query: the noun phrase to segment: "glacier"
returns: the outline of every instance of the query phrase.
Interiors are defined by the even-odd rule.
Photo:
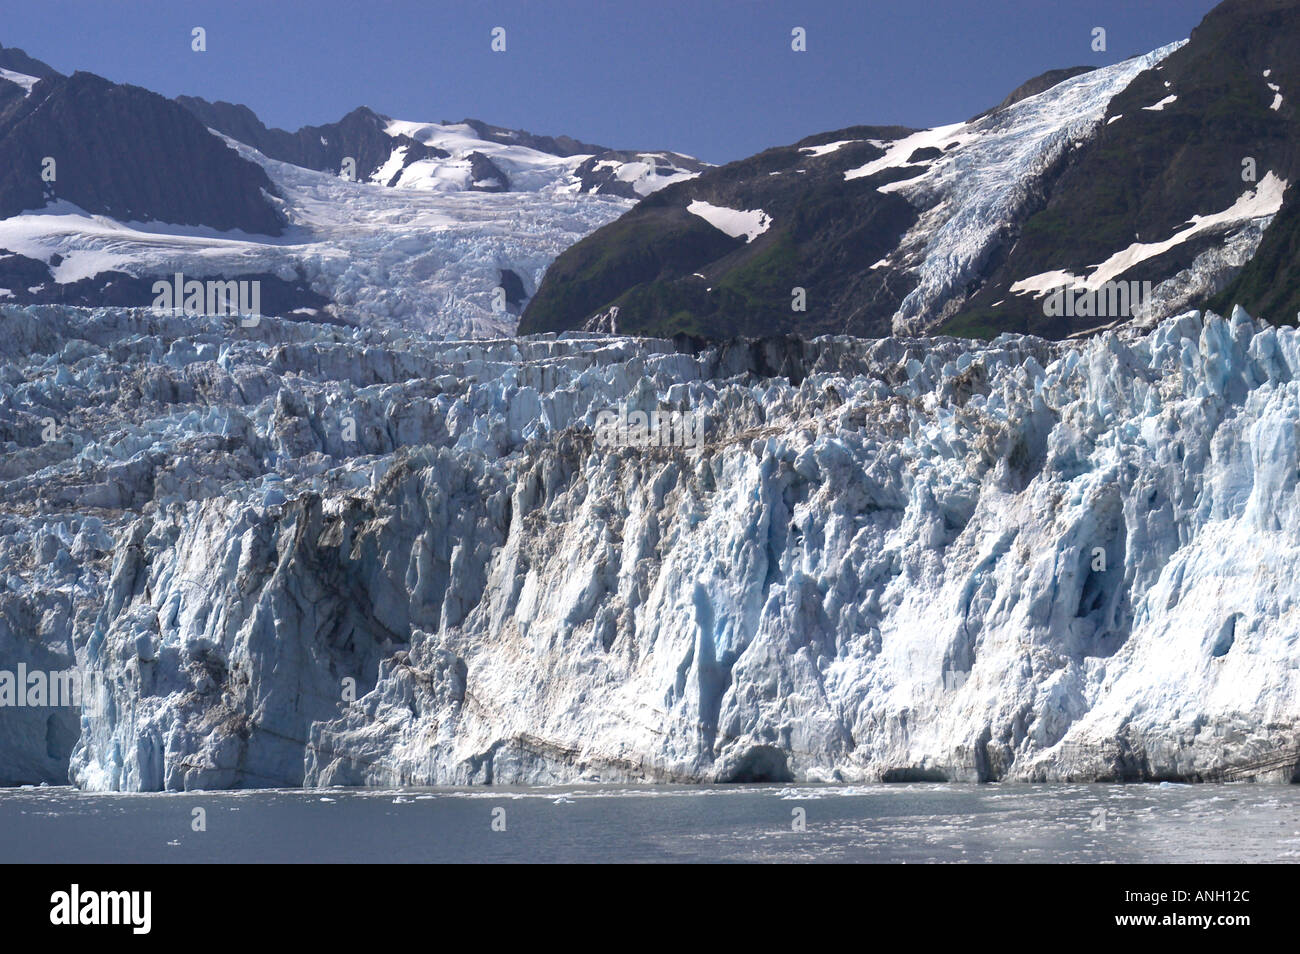
[[[871,175],[889,168],[917,168],[919,174],[880,185],[879,192],[900,194],[918,211],[919,219],[882,264],[903,266],[917,281],[892,318],[892,331],[901,335],[923,335],[959,312],[988,262],[998,254],[1027,212],[1042,202],[1049,172],[1074,150],[1082,148],[1101,127],[1111,101],[1144,71],[1154,69],[1189,42],[1186,38],[1141,55],[1064,80],[1042,92],[966,122],[923,130],[891,143],[877,142],[887,154],[860,168],[845,172],[846,180]],[[1138,262],[1174,247],[1207,230],[1223,230],[1223,240],[1197,256],[1191,265],[1161,279],[1152,298],[1136,308],[1133,315],[1148,326],[1222,289],[1258,248],[1281,203],[1288,183],[1274,179],[1255,188],[1244,185],[1242,202],[1217,214],[1195,217],[1187,227],[1157,242],[1116,250],[1109,263],[1090,264],[1091,274],[1084,276],[1054,272],[1021,280],[1010,292],[1040,296],[1058,285],[1095,288]],[[914,150],[926,147],[943,150],[934,163],[911,163]]]
[[[546,268],[563,250],[633,207],[632,199],[584,191],[578,171],[591,156],[556,157],[521,145],[502,145],[473,138],[469,127],[393,122],[391,133],[407,133],[452,151],[455,158],[414,162],[396,189],[374,182],[358,182],[276,160],[228,136],[220,137],[243,158],[263,168],[280,194],[270,198],[290,224],[283,236],[275,237],[155,222],[120,222],[62,201],[0,221],[0,247],[49,264],[58,282],[73,282],[115,269],[136,276],[237,276],[270,273],[287,281],[300,280],[330,301],[327,310],[339,321],[448,337],[495,337],[515,332],[519,303],[502,306],[495,300],[507,270],[518,279],[524,299],[533,294]],[[651,153],[636,161],[607,161],[611,174],[630,175],[641,195],[697,175],[673,165],[671,156],[657,167]],[[502,193],[466,192],[455,176],[468,177],[468,154],[490,155],[509,174],[513,189]],[[399,168],[403,146],[393,152]]]
[[[80,668],[106,689],[104,703],[84,710],[0,710],[0,777],[9,782],[67,779],[84,789],[142,791],[288,786],[600,782],[1197,779],[1295,745],[1300,710],[1296,559],[1300,333],[1253,320],[1194,312],[1082,341],[828,338],[690,343],[589,334],[441,342],[387,331],[268,319],[249,329],[218,318],[160,316],[146,310],[0,306],[0,481],[0,668]],[[698,415],[704,438],[698,447],[597,446],[597,416],[618,407]]]

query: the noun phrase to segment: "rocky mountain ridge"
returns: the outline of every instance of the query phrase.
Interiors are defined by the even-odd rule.
[[[1294,323],[1300,299],[1290,278],[1272,288],[1269,277],[1292,251],[1299,115],[1289,97],[1300,82],[1300,2],[1228,0],[1209,13],[1188,40],[1106,68],[1055,70],[1023,85],[997,107],[967,121],[927,130],[858,127],[830,132],[723,166],[655,194],[565,252],[552,266],[519,322],[523,333],[587,328],[659,335],[848,334],[870,336],[943,332],[992,338],[1004,330],[1062,339],[1133,320],[1149,323],[1187,308],[1243,304],[1275,322]],[[1077,311],[1054,306],[1052,294],[1067,289],[1090,300]],[[1141,302],[1109,305],[1114,286],[1141,290]]]

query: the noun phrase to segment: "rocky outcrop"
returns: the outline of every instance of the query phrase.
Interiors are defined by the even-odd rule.
[[[40,79],[55,79],[63,75],[45,63],[30,56],[23,50],[13,47],[5,47],[0,44],[0,69],[5,69],[26,76],[34,77]]]
[[[198,97],[180,96],[175,100],[197,117],[207,126],[256,149],[267,157],[314,170],[341,174],[345,158],[353,160],[355,177],[360,180],[367,180],[388,161],[395,149],[404,147],[406,164],[425,158],[446,158],[450,153],[423,144],[404,136],[390,136],[385,130],[387,120],[366,107],[358,107],[337,122],[319,126],[305,126],[294,132],[266,127],[248,107],[221,101],[213,103]]]
[[[79,72],[69,77],[42,81],[24,98],[12,101],[0,114],[0,218],[43,208],[52,200],[68,201],[87,211],[124,221],[157,222],[270,235],[281,235],[285,222],[271,200],[276,190],[262,169],[240,157],[180,106],[146,89],[114,83],[89,73]],[[50,158],[54,161],[54,182],[42,178]]]
[[[470,191],[495,192],[510,192],[510,181],[504,172],[487,156],[478,152],[472,152],[466,157],[470,165]]]

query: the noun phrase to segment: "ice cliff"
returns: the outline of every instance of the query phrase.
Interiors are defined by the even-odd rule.
[[[68,772],[82,788],[137,790],[348,784],[373,785],[592,781],[1195,778],[1295,743],[1300,722],[1297,425],[1300,420],[1300,333],[1251,321],[1187,313],[1148,331],[1063,343],[1006,335],[989,344],[949,340],[780,339],[691,350],[663,340],[576,336],[441,343],[269,318],[256,328],[135,311],[34,308],[0,310],[0,484],[0,667],[80,665],[108,685],[107,704],[79,713],[0,709],[0,774],[21,782]],[[705,442],[697,448],[598,446],[592,432],[599,413],[617,407],[699,414]]]

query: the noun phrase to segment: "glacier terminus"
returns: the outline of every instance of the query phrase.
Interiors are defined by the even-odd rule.
[[[1300,333],[1249,318],[1188,312],[1153,327],[1064,343],[1008,334],[982,345],[950,339],[777,339],[712,345],[574,334],[468,341],[395,341],[386,333],[266,318],[256,327],[134,310],[31,306],[7,311],[2,390],[33,407],[15,426],[38,428],[44,412],[63,422],[58,439],[11,458],[4,476],[0,652],[35,669],[81,668],[108,692],[87,711],[9,710],[0,764],[95,790],[147,791],[260,786],[507,784],[591,781],[741,781],[1198,779],[1271,752],[1297,729],[1297,425],[1300,420]],[[597,417],[617,407],[697,415],[703,439],[691,446],[597,445]]]

